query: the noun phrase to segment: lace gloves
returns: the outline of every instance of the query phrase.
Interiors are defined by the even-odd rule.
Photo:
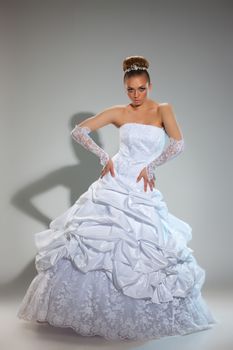
[[[179,141],[171,137],[169,137],[169,143],[168,145],[162,153],[155,159],[148,164],[147,163],[146,169],[147,175],[149,180],[152,180],[154,172],[157,166],[161,165],[170,160],[174,158],[184,150],[184,140],[182,137]]]
[[[91,131],[90,127],[84,126],[80,126],[76,125],[74,129],[71,131],[71,135],[74,140],[80,144],[85,148],[95,154],[99,157],[100,163],[103,167],[106,165],[110,158],[108,154],[100,147],[99,147],[89,135]],[[169,136],[169,144],[161,154],[155,159],[148,164],[147,163],[146,170],[149,181],[153,178],[156,167],[163,164],[168,161],[174,158],[184,150],[184,139],[177,140]]]
[[[80,144],[85,148],[93,153],[99,157],[100,165],[105,166],[110,158],[108,154],[100,147],[96,144],[92,138],[88,135],[91,131],[90,127],[84,126],[80,126],[76,125],[74,129],[71,131],[71,135],[74,140]]]

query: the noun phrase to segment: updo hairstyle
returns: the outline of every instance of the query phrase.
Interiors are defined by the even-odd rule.
[[[149,85],[151,81],[150,76],[147,70],[149,67],[149,63],[147,59],[142,56],[129,56],[125,58],[123,62],[123,70],[125,73],[123,79],[124,83],[128,78],[130,78],[133,76],[141,75],[145,75]],[[135,69],[133,68],[136,67],[142,67],[145,69]],[[125,70],[129,69],[132,68],[129,72]]]

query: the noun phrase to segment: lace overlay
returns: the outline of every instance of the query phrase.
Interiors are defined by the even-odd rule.
[[[169,137],[169,144],[163,152],[158,157],[148,164],[146,168],[148,177],[150,181],[154,176],[154,172],[157,166],[159,166],[172,159],[179,155],[180,153],[184,151],[184,139],[177,140],[171,137]]]
[[[85,126],[81,127],[81,126],[76,125],[74,129],[71,131],[71,135],[74,140],[80,144],[86,149],[90,151],[98,156],[100,161],[100,164],[104,166],[106,165],[110,157],[109,156],[101,147],[99,147],[89,135],[91,131],[90,127]]]
[[[155,304],[145,299],[136,300],[125,295],[116,289],[103,271],[99,270],[89,272],[85,274],[76,269],[68,259],[62,259],[51,269],[40,273],[31,283],[18,311],[18,317],[28,320],[47,322],[53,326],[68,327],[85,336],[92,336],[99,335],[109,340],[142,340],[174,335],[182,335],[210,328],[214,321],[200,293],[194,297],[189,297],[185,299],[177,297],[171,302],[159,304]]]

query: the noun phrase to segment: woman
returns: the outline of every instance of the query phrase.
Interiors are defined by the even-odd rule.
[[[38,274],[32,281],[18,311],[18,318],[48,323],[54,326],[73,328],[77,333],[87,336],[99,335],[109,339],[123,339],[142,340],[175,335],[182,335],[210,328],[216,322],[201,295],[201,289],[205,279],[205,272],[197,263],[187,243],[192,238],[191,227],[185,222],[169,213],[161,192],[155,188],[155,171],[157,167],[174,158],[184,150],[184,139],[170,104],[164,103],[160,104],[148,98],[148,94],[152,86],[148,71],[149,63],[143,56],[130,56],[123,61],[124,77],[124,85],[131,103],[127,105],[113,106],[75,126],[71,133],[72,138],[88,150],[97,155],[102,166],[101,174],[66,212],[52,221],[47,230],[35,234],[35,241],[38,251],[35,262]],[[120,129],[120,149],[112,158],[92,140],[89,133],[111,123]],[[165,147],[166,134],[169,138],[169,144]]]

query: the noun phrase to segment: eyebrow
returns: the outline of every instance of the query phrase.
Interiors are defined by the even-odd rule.
[[[139,86],[140,89],[140,87],[144,87],[146,86],[143,85]],[[130,86],[128,86],[128,88],[133,88]]]

